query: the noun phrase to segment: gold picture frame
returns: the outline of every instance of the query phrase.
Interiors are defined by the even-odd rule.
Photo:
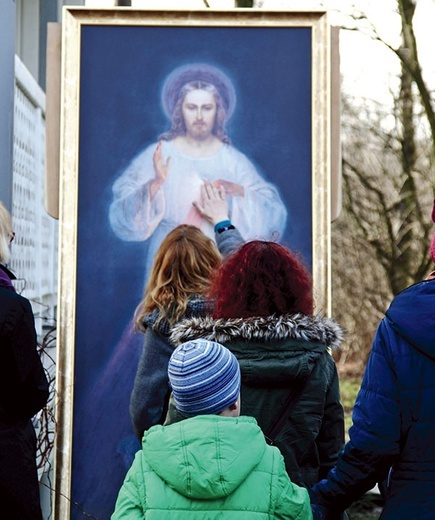
[[[89,509],[71,491],[78,463],[74,467],[75,444],[96,431],[87,424],[80,403],[90,401],[86,389],[105,380],[104,366],[113,351],[106,345],[111,336],[115,344],[122,335],[118,318],[124,306],[130,316],[141,295],[143,284],[133,266],[140,253],[135,244],[117,239],[110,229],[107,212],[113,182],[141,140],[146,141],[161,123],[156,114],[163,111],[154,100],[155,111],[143,109],[140,100],[142,86],[155,89],[160,83],[154,80],[157,65],[170,70],[177,61],[176,53],[187,47],[179,63],[206,61],[218,62],[238,78],[237,100],[247,119],[240,118],[234,124],[234,133],[258,164],[264,159],[262,170],[279,187],[284,199],[293,197],[288,209],[293,221],[296,249],[308,251],[306,257],[312,271],[317,311],[330,312],[331,132],[331,31],[326,11],[266,11],[255,9],[184,11],[137,10],[129,8],[92,9],[64,6],[62,26],[61,108],[60,121],[60,231],[57,386],[58,395],[55,470],[54,519],[82,518],[83,512],[96,518],[105,519],[108,514]],[[103,479],[107,469],[95,453],[94,463]],[[140,110],[146,122],[146,130],[137,128]],[[253,124],[252,107],[258,109],[259,129]],[[150,75],[137,78],[146,67]],[[116,422],[119,410],[110,410]],[[285,75],[278,75],[279,66],[285,68]],[[259,85],[252,82],[256,72]],[[85,484],[91,489],[92,480]],[[280,177],[273,176],[280,169]]]

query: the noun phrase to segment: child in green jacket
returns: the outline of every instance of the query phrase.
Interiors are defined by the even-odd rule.
[[[189,419],[167,426],[157,425],[146,431],[142,441],[142,449],[138,452],[119,493],[112,520],[149,518],[155,520],[257,519],[311,520],[312,516],[308,492],[292,483],[286,473],[283,458],[278,449],[266,444],[264,436],[253,417],[240,416],[240,369],[237,359],[228,349],[216,342],[199,339],[184,343],[174,350],[169,362],[168,373],[176,409]]]

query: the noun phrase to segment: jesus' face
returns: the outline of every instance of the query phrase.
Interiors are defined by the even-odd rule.
[[[215,99],[212,93],[201,89],[197,89],[188,93],[185,97],[182,106],[182,113],[185,125],[187,135],[198,140],[205,140],[212,134],[217,110]]]

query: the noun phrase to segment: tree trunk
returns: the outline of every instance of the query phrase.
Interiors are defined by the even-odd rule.
[[[421,70],[413,24],[417,0],[397,0],[397,8],[401,18],[401,41],[399,49],[382,40],[374,27],[374,39],[383,43],[401,60],[400,88],[396,96],[395,111],[386,112],[384,106],[343,98],[343,213],[332,226],[333,274],[333,304],[334,316],[348,331],[349,351],[344,354],[352,363],[363,365],[370,348],[372,335],[392,297],[410,285],[423,279],[434,266],[428,252],[433,229],[431,214],[435,182],[435,125],[434,102]],[[355,16],[355,20],[365,22],[367,18]]]
[[[406,68],[415,83],[419,93],[426,117],[428,121],[432,137],[432,144],[430,152],[431,162],[432,187],[435,189],[435,113],[431,93],[424,81],[418,55],[416,39],[413,27],[413,19],[416,7],[416,0],[398,0],[398,7],[402,22],[403,46],[396,52],[402,62],[402,68]]]

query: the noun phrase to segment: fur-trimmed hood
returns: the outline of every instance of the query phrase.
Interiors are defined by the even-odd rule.
[[[222,319],[214,319],[210,317],[185,319],[178,324],[172,329],[171,341],[175,345],[197,338],[203,338],[223,343],[235,341],[276,342],[289,340],[324,344],[327,348],[332,350],[340,347],[344,331],[335,321],[322,315],[309,316],[300,314],[278,316]]]

